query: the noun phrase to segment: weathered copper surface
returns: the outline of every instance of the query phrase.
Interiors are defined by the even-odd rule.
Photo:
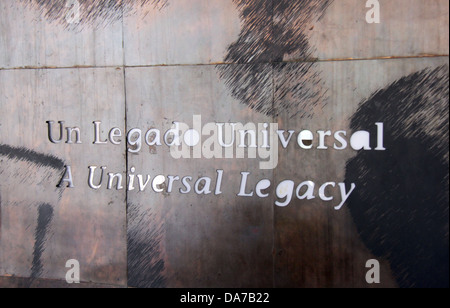
[[[367,24],[365,0],[190,0],[118,1],[108,8],[98,0],[80,0],[80,23],[71,23],[65,1],[29,1],[3,0],[0,4],[0,287],[66,287],[67,260],[76,259],[80,264],[82,287],[387,287],[448,286],[448,45],[449,2],[445,0],[403,0],[381,1],[381,23]],[[278,123],[278,129],[296,131],[286,149],[280,144],[277,168],[261,171],[258,159],[173,159],[169,147],[144,145],[135,153],[128,151],[126,132],[135,128],[169,130],[175,120],[192,126],[195,115],[200,115],[202,123]],[[377,122],[384,122],[387,151],[358,152],[349,147],[335,151],[333,136],[326,140],[327,150],[317,149],[317,138],[312,150],[301,149],[296,142],[299,131],[347,131],[368,130],[375,137]],[[340,197],[338,189],[330,191],[334,202],[324,202],[318,195],[312,200],[293,199],[287,207],[276,206],[276,185],[286,179],[299,183],[309,180],[320,185],[327,182],[358,184],[354,194],[339,211],[334,208]],[[145,191],[126,189],[130,174],[146,176],[191,176],[194,180],[210,176],[214,190],[219,170],[223,170],[222,194],[180,194],[181,182],[175,182],[172,193],[154,193],[150,183]],[[50,143],[47,121],[54,121],[54,133],[58,137],[58,121],[64,121],[66,127],[80,128],[82,144]],[[237,196],[242,172],[250,172],[248,187],[253,189],[260,179],[269,179],[272,184],[267,198]],[[120,144],[95,144],[94,121],[101,121],[100,135],[103,141],[113,127],[121,130]],[[381,284],[371,285],[366,282],[366,261],[375,258],[381,263]],[[101,188],[93,189],[88,186],[89,166],[96,166],[95,183],[100,181],[101,166],[106,167]],[[69,164],[72,168],[74,188],[56,188]],[[108,173],[122,173],[124,189],[108,189]]]

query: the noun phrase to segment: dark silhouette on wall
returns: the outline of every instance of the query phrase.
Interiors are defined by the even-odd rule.
[[[362,151],[347,163],[346,182],[351,183],[358,183],[358,188],[348,201],[348,205],[363,241],[374,254],[388,259],[400,287],[449,287],[449,281],[449,155],[449,89],[449,70],[447,65],[433,70],[428,69],[405,77],[377,92],[357,110],[351,121],[351,128],[356,131],[367,127],[367,123],[385,122],[385,146],[387,150],[383,152],[371,151]]]
[[[6,180],[13,183],[22,183],[25,177],[37,175],[42,177],[42,179],[49,177],[49,173],[60,173],[62,178],[64,171],[64,161],[52,155],[42,154],[26,148],[20,147],[13,147],[8,145],[0,144],[0,176],[4,176],[4,172],[6,168],[17,165],[16,162],[25,162],[30,164],[30,168],[23,172],[18,171],[12,176]],[[31,285],[35,279],[40,278],[43,272],[44,264],[42,258],[43,252],[45,251],[50,229],[54,214],[54,206],[47,203],[37,204],[36,221],[37,223],[34,232],[34,243],[32,259],[30,266],[30,279],[29,284]],[[0,246],[2,239],[1,229],[2,225],[2,208],[8,205],[1,197],[1,182],[0,185]],[[55,179],[55,184],[51,190],[56,195],[56,199],[60,199],[62,195],[62,190],[56,190],[55,188],[59,179]],[[20,196],[16,196],[17,201],[15,206],[27,206],[21,200]],[[18,242],[17,246],[24,244]],[[23,226],[24,230],[28,227]],[[38,203],[40,200],[34,200]]]
[[[288,110],[291,116],[312,117],[314,107],[324,99],[326,92],[322,86],[320,74],[316,69],[313,56],[314,49],[309,43],[307,37],[309,28],[315,22],[320,19],[327,7],[331,4],[333,0],[306,0],[302,1],[282,0],[273,1],[257,0],[250,1],[240,0],[234,0],[238,6],[243,24],[239,39],[228,48],[228,53],[225,58],[225,62],[234,64],[216,66],[234,97],[256,111],[271,116],[277,116],[281,111]],[[296,64],[283,62],[285,55],[295,55]]]

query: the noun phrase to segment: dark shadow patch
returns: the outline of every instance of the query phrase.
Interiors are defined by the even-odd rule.
[[[127,213],[128,219],[127,241],[128,246],[127,260],[128,258],[128,286],[140,288],[164,288],[166,285],[166,279],[164,275],[165,263],[161,256],[161,245],[163,238],[163,224],[150,214],[140,212],[140,206],[133,204],[129,204]]]
[[[221,76],[231,91],[232,96],[256,111],[271,116],[276,116],[284,110],[289,111],[291,116],[299,114],[303,116],[311,116],[314,106],[324,98],[325,92],[320,88],[321,81],[320,76],[311,70],[315,65],[312,55],[315,50],[309,45],[307,37],[310,25],[320,19],[327,7],[331,4],[333,0],[276,0],[272,1],[262,0],[234,0],[238,7],[243,24],[239,39],[229,47],[225,62],[234,64],[217,66]],[[285,55],[293,55],[296,60],[295,65],[283,63]],[[273,91],[266,91],[271,88],[273,84]],[[261,70],[261,64],[266,64]]]
[[[17,162],[25,162],[30,163],[32,167],[45,168],[41,171],[48,171],[52,169],[62,172],[61,177],[64,173],[64,161],[53,155],[42,154],[23,147],[13,147],[8,145],[0,144],[0,174],[4,172],[4,167],[8,168],[8,166]],[[31,268],[31,273],[28,284],[29,287],[35,279],[40,277],[43,269],[42,258],[42,254],[45,250],[45,246],[51,222],[53,218],[53,208],[50,204],[45,203],[38,205],[38,210],[37,225],[34,234],[35,242],[33,252]],[[8,181],[15,183],[19,183],[36,171],[30,168],[25,170],[17,170]],[[1,240],[2,206],[2,200],[0,200],[0,238]],[[55,192],[61,199],[63,190]],[[49,173],[44,172],[42,176],[47,177]]]
[[[167,5],[169,0],[77,0],[80,6],[80,20],[79,25],[96,25],[107,24],[121,20],[123,14],[131,13],[134,7],[143,7],[147,5],[153,5],[154,8],[162,9]],[[50,21],[55,21],[67,27],[74,26],[67,22],[66,16],[72,7],[71,1],[65,0],[56,1],[52,0],[20,0],[22,3],[40,11],[43,17]]]
[[[64,173],[64,161],[53,155],[42,154],[23,147],[13,147],[8,145],[0,144],[0,175],[5,169],[18,162],[25,162],[30,163],[30,165],[13,173],[7,181],[14,183],[18,185],[28,177],[36,174],[34,167],[41,168],[43,178],[47,178],[51,170],[61,171],[61,177]],[[42,258],[45,247],[51,222],[53,218],[53,207],[49,204],[43,203],[38,206],[37,225],[34,234],[35,241],[33,251],[31,269],[31,274],[27,285],[30,286],[34,283],[35,279],[41,277],[43,269]],[[7,206],[9,203],[3,204],[0,198],[0,238],[1,240],[2,210],[3,205]],[[63,190],[53,192],[61,199]],[[22,204],[22,201],[17,204]]]
[[[35,232],[35,242],[34,246],[31,273],[31,280],[41,277],[43,270],[43,266],[41,258],[44,251],[51,222],[53,218],[54,212],[52,206],[48,204],[41,204],[38,209],[38,215],[37,224]]]
[[[377,92],[356,111],[351,120],[351,128],[356,131],[367,127],[367,123],[385,122],[385,143],[386,151],[361,151],[346,164],[346,184],[356,183],[358,187],[348,201],[348,206],[362,239],[366,245],[376,256],[387,258],[400,287],[449,287],[449,166],[448,162],[449,148],[449,88],[449,69],[447,65],[433,70],[428,69],[405,77]],[[374,129],[369,132],[375,136]]]
[[[52,155],[41,154],[29,149],[20,147],[18,148],[9,146],[9,145],[0,144],[0,155],[10,159],[29,162],[35,164],[40,167],[49,167],[58,170],[64,169],[64,161]]]

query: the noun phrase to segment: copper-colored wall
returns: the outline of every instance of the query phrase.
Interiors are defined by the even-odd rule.
[[[367,24],[365,1],[357,0],[187,0],[133,1],[117,1],[116,7],[102,7],[101,1],[81,0],[80,23],[67,23],[65,1],[26,1],[4,0],[0,4],[0,286],[66,286],[66,260],[75,259],[80,263],[82,286],[149,287],[378,287],[448,286],[448,45],[449,4],[447,0],[380,0],[381,23]],[[143,147],[138,153],[128,153],[125,136],[120,144],[94,145],[94,121],[102,121],[102,135],[117,126],[124,133],[132,128],[169,130],[175,120],[192,125],[193,115],[201,115],[203,122],[277,123],[280,130],[296,130],[288,149],[279,148],[279,164],[274,170],[260,170],[258,159],[173,159],[167,146]],[[179,194],[177,183],[172,194],[162,193],[106,189],[106,179],[98,191],[88,187],[89,166],[107,166],[106,172],[129,174],[133,166],[136,174],[174,176],[211,177],[215,184],[216,170],[224,170],[222,195]],[[317,139],[312,150],[302,150],[295,141],[300,130],[348,131],[369,130],[374,137],[377,122],[384,122],[386,151],[334,150],[332,138],[327,141],[328,150],[317,150]],[[340,191],[333,190],[334,202],[323,202],[318,196],[312,200],[293,200],[288,207],[274,206],[276,185],[284,180],[302,181],[357,183],[356,191],[340,211],[334,210]],[[64,121],[68,127],[80,127],[82,144],[53,144],[48,140],[47,121]],[[240,172],[250,171],[249,188],[264,178],[272,180],[269,198],[238,197]],[[369,285],[365,280],[369,258],[381,262],[381,285]],[[67,164],[71,166],[75,188],[56,188]]]

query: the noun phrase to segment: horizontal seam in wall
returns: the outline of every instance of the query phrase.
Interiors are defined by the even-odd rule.
[[[23,70],[47,70],[80,69],[111,69],[134,68],[146,68],[169,67],[181,67],[204,66],[233,65],[253,65],[276,64],[305,63],[317,63],[338,62],[361,61],[374,61],[391,60],[412,59],[435,58],[449,57],[449,55],[439,55],[425,54],[427,55],[409,56],[389,56],[365,58],[343,58],[321,59],[297,59],[275,62],[259,62],[243,63],[223,62],[207,63],[165,64],[137,65],[117,65],[95,66],[88,66],[90,65],[82,66],[78,65],[74,66],[63,66],[59,67],[55,66],[33,66],[11,67],[0,67],[0,71]]]

